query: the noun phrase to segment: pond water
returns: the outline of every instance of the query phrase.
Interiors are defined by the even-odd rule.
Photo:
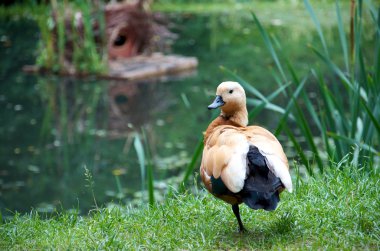
[[[197,144],[212,116],[206,107],[212,101],[216,86],[229,77],[218,67],[222,65],[236,72],[266,94],[277,87],[269,69],[274,66],[257,29],[249,16],[218,14],[187,14],[170,14],[173,31],[179,34],[179,38],[173,46],[173,53],[197,57],[200,63],[197,72],[183,79],[152,83],[131,83],[90,79],[75,79],[46,76],[28,75],[22,72],[22,65],[35,63],[39,36],[37,24],[28,19],[1,19],[0,24],[0,164],[0,207],[3,214],[16,211],[27,212],[33,208],[43,212],[49,212],[55,209],[77,209],[84,213],[94,207],[94,196],[98,205],[116,202],[127,204],[143,201],[139,192],[142,187],[140,170],[133,144],[134,133],[144,128],[155,163],[154,175],[158,191],[177,183]],[[283,25],[278,20],[264,24],[268,30],[277,34],[279,40],[298,68],[305,69],[316,59],[310,56],[311,52],[305,45],[319,40],[314,29],[303,28],[299,30]],[[277,120],[273,112],[263,112],[255,123],[274,129]],[[325,33],[332,42],[337,34],[332,27]],[[92,179],[85,175],[86,168],[91,173]],[[277,102],[286,104],[286,99]]]

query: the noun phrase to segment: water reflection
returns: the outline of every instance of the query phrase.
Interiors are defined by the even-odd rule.
[[[162,87],[163,83],[153,82],[141,82],[127,83],[124,81],[111,81],[108,83],[109,115],[108,127],[109,131],[108,134],[113,137],[123,137],[127,131],[131,131],[132,127],[139,128],[150,123],[152,118],[153,114],[162,112],[168,108],[172,99],[172,95],[168,89]]]
[[[9,138],[10,144],[1,148],[10,153],[1,156],[1,196],[2,208],[9,208],[22,211],[35,207],[41,211],[48,211],[53,209],[77,207],[85,211],[93,206],[92,197],[85,176],[85,166],[92,173],[96,198],[101,205],[107,201],[117,200],[126,196],[133,199],[133,193],[141,188],[140,179],[135,156],[126,145],[134,131],[142,126],[147,127],[148,138],[154,138],[154,132],[150,126],[152,113],[157,113],[168,107],[171,93],[165,88],[160,88],[155,84],[147,84],[141,83],[129,84],[118,82],[84,81],[69,79],[45,78],[39,78],[35,81],[31,81],[28,88],[36,91],[29,97],[24,97],[22,103],[13,105],[13,99],[17,96],[6,93],[6,102],[13,114],[26,110],[35,103],[39,111],[38,115],[27,112],[17,115],[22,122],[19,127],[15,128],[14,121],[8,121],[1,127],[15,133]],[[33,126],[33,130],[25,131],[28,119]]]

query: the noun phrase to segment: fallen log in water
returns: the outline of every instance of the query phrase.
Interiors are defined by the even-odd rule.
[[[152,80],[165,78],[165,80],[181,76],[185,76],[194,71],[198,64],[198,60],[194,57],[187,57],[176,55],[165,55],[158,53],[156,53],[149,56],[138,56],[129,58],[113,60],[109,61],[109,64],[107,73],[97,74],[93,74],[81,72],[79,73],[74,71],[72,72],[67,71],[63,72],[59,72],[59,75],[64,76],[86,77],[90,76],[94,76],[105,79],[117,79],[130,81],[143,80]],[[51,70],[28,65],[30,66],[24,66],[23,71],[29,73],[40,73],[45,74],[52,73]]]

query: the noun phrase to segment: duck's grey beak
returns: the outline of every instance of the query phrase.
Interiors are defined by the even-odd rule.
[[[215,99],[212,104],[211,103],[208,107],[209,110],[214,109],[215,109],[224,105],[225,103],[220,95],[217,95]]]

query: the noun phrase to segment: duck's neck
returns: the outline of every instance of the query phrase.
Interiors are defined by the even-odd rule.
[[[236,112],[232,114],[227,114],[221,110],[221,114],[215,119],[210,123],[205,133],[204,134],[204,142],[206,142],[208,137],[209,137],[212,132],[217,126],[224,125],[229,125],[237,127],[244,127],[248,125],[248,113],[246,108],[245,107],[241,109],[240,109]]]
[[[228,113],[222,110],[220,116],[222,116],[223,117],[240,127],[244,127],[248,125],[248,113],[246,108],[245,106],[231,114]]]

